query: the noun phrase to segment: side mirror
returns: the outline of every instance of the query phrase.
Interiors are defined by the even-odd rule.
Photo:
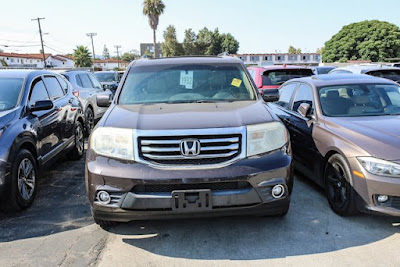
[[[299,107],[298,110],[297,110],[300,115],[306,118],[309,118],[310,116],[311,111],[312,109],[310,104],[306,103],[302,103]]]
[[[279,90],[277,89],[265,89],[263,92],[262,97],[265,102],[275,102],[279,100]]]
[[[111,96],[110,94],[106,94],[102,93],[103,94],[98,94],[96,98],[97,105],[100,107],[108,107],[110,106],[112,101]]]
[[[44,100],[42,101],[38,101],[34,103],[36,104],[32,106],[28,109],[32,112],[45,110],[49,110],[53,108],[53,102],[50,100]]]

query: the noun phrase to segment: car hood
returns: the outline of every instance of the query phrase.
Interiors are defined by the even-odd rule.
[[[363,117],[341,118],[330,118],[326,121],[332,122],[327,124],[328,128],[335,131],[339,135],[345,138],[363,149],[373,156],[383,159],[390,160],[400,160],[400,116],[375,116],[373,117]]]
[[[128,128],[142,130],[198,129],[205,128],[214,128],[235,127],[266,122],[270,122],[274,120],[267,108],[262,101],[239,101],[228,103],[195,103],[173,104],[157,104],[135,105],[114,105],[103,125],[103,126],[112,127]]]
[[[0,129],[1,129],[14,118],[16,111],[15,109],[11,109],[13,110],[0,111]]]

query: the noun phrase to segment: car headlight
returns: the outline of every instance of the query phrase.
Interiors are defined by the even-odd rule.
[[[118,128],[108,127],[102,127],[95,129],[91,136],[91,148],[98,154],[103,156],[122,159],[129,160],[134,160],[133,141],[133,130],[131,129]]]
[[[357,157],[358,160],[366,171],[376,175],[387,176],[400,177],[400,165],[392,162],[379,159],[372,157]]]
[[[283,124],[279,122],[273,122],[269,123],[266,123],[254,125],[247,125],[247,157],[255,155],[264,153],[278,149],[282,147],[287,143],[288,139],[286,130]]]

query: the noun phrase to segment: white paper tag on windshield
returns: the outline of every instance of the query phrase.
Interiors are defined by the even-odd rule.
[[[193,71],[181,71],[180,78],[180,85],[184,85],[186,89],[193,89]]]

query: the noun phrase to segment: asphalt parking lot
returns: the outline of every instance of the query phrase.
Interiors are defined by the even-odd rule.
[[[290,211],[285,218],[263,217],[237,217],[188,220],[142,221],[119,225],[105,231],[93,223],[85,193],[84,178],[84,160],[73,162],[60,159],[50,170],[43,173],[36,201],[30,209],[21,213],[8,215],[0,214],[0,266],[161,266],[215,266],[225,265],[234,266],[253,265],[257,266],[274,265],[284,265],[331,266],[335,265],[400,266],[400,218],[375,216],[362,214],[352,218],[341,218],[331,211],[324,196],[323,191],[297,174]]]

